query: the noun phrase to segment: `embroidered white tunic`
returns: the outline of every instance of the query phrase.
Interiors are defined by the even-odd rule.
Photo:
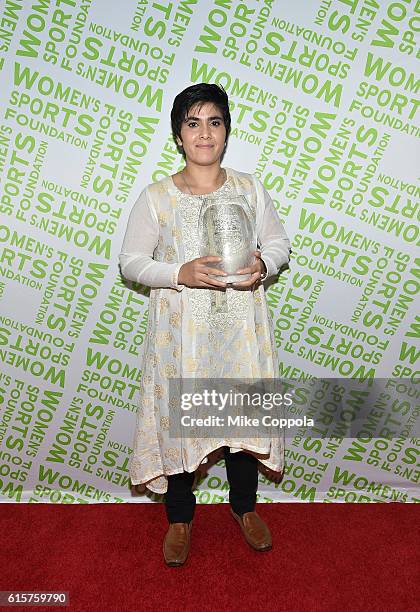
[[[182,264],[200,256],[198,233],[199,210],[204,196],[244,195],[254,213],[259,247],[269,277],[277,274],[280,268],[290,260],[290,243],[270,196],[259,180],[253,175],[226,168],[227,180],[217,191],[202,196],[185,194],[178,189],[171,177],[149,185],[142,191],[131,211],[119,259],[123,277],[151,287],[149,303],[149,321],[141,363],[140,403],[137,415],[129,475],[133,484],[145,484],[152,492],[163,493],[167,492],[167,476],[185,471],[192,472],[217,448],[228,446],[232,452],[247,450],[255,453],[263,464],[278,472],[284,467],[284,436],[252,438],[175,438],[169,436],[169,419],[171,414],[170,378],[232,378],[247,379],[274,378],[278,376],[278,359],[274,340],[272,320],[266,301],[264,285],[245,291],[228,287],[225,293],[219,290],[191,288],[178,284],[178,273]],[[221,293],[226,301],[223,312],[219,313],[214,303]]]

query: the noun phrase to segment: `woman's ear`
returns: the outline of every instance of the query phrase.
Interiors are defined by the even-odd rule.
[[[185,156],[184,148],[183,147],[182,140],[178,137],[176,137],[175,142],[179,154],[180,154],[183,156]]]

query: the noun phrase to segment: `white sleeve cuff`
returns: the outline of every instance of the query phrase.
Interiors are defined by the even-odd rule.
[[[184,285],[180,284],[178,284],[178,277],[180,269],[181,268],[183,264],[182,263],[177,265],[172,274],[172,288],[176,289],[177,291],[181,291],[184,289]]]
[[[266,267],[266,273],[262,276],[261,280],[265,280],[267,278],[276,274],[277,274],[278,270],[276,265],[266,254],[265,256],[261,250],[261,258],[263,261]]]

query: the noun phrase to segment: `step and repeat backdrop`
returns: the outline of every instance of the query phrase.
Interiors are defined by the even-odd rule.
[[[418,114],[420,5],[419,1],[331,0],[268,1],[188,0],[177,2],[87,0],[0,0],[0,494],[3,502],[93,503],[98,502],[150,502],[160,498],[131,488],[128,473],[141,375],[140,363],[148,322],[148,288],[125,284],[119,274],[118,257],[129,213],[143,186],[179,171],[184,164],[172,141],[169,116],[175,94],[193,83],[212,82],[223,85],[230,97],[233,128],[224,165],[257,175],[271,195],[294,248],[290,268],[266,289],[281,363],[279,376],[294,380],[302,395],[321,379],[309,408],[322,414],[319,436],[307,435],[304,425],[287,443],[285,479],[277,485],[260,476],[259,501],[410,502],[418,500],[419,456],[418,420],[419,290]],[[363,402],[360,394],[346,396],[344,381],[359,378],[381,379],[384,387],[350,437],[339,422],[353,420]],[[199,503],[227,502],[228,488],[223,461],[213,466],[196,491]]]

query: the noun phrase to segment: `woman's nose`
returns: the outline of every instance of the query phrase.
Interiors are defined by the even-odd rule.
[[[200,129],[200,136],[206,138],[208,138],[210,134],[210,128],[207,124],[203,124]]]

